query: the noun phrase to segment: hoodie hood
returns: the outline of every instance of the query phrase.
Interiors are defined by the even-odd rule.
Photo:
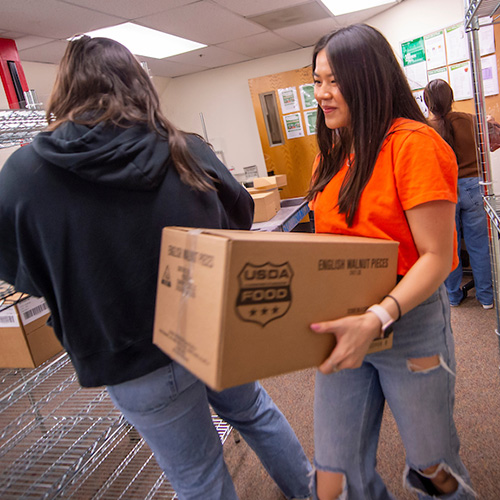
[[[167,161],[170,155],[168,141],[149,131],[145,125],[123,128],[102,124],[93,127],[67,122],[51,132],[41,132],[35,138],[32,145],[37,154],[49,163],[69,171],[86,180],[119,188],[144,191],[156,189],[162,181],[168,168]]]

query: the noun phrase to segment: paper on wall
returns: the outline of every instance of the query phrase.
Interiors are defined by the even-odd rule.
[[[278,91],[282,112],[284,114],[292,112],[296,112],[300,110],[298,101],[297,92],[295,87],[289,87],[282,89],[278,89]]]
[[[283,116],[287,137],[287,139],[291,139],[305,136],[304,135],[304,132],[300,113],[292,113],[294,114],[285,115]]]

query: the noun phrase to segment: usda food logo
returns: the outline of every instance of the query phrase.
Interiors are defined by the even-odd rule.
[[[262,265],[246,264],[238,276],[239,290],[236,305],[237,313],[242,320],[257,323],[263,326],[274,320],[284,316],[290,307],[292,298],[291,289],[291,283],[293,276],[293,272],[289,263],[275,264],[268,262]]]

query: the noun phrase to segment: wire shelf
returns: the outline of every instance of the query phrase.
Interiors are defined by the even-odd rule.
[[[83,389],[79,384],[68,355],[64,352],[35,369],[0,369],[0,496],[1,500],[42,499],[120,499],[133,500],[177,498],[175,492],[157,464],[150,449],[137,432],[114,406],[104,388]],[[233,428],[217,416],[213,414],[212,419],[223,444]]]
[[[474,17],[478,18],[483,17],[490,17],[492,20],[492,24],[497,24],[500,19],[500,2],[497,0],[470,0],[466,8],[464,24],[466,29],[470,28]]]
[[[14,110],[4,110],[0,111],[0,149],[3,148],[26,144],[32,141],[36,134],[47,127],[47,120],[44,111],[38,110],[20,109]]]
[[[27,294],[17,293],[13,286],[1,280],[0,281],[0,312],[11,306],[15,305],[28,296]]]

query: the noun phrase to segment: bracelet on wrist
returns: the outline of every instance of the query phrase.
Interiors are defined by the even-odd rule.
[[[372,312],[380,320],[381,324],[381,333],[380,338],[384,338],[392,332],[392,325],[395,321],[385,308],[378,304],[374,304],[367,309],[367,312]]]
[[[388,298],[392,299],[395,303],[397,307],[398,311],[398,316],[396,320],[394,321],[399,321],[397,320],[401,319],[402,314],[401,307],[398,300],[393,296],[389,294],[387,295],[385,295],[382,300],[386,298]]]

